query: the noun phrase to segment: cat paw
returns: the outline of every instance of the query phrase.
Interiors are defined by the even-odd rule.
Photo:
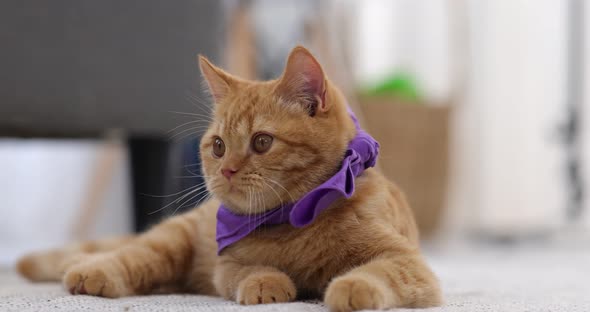
[[[102,258],[89,260],[73,265],[68,269],[63,278],[64,287],[72,294],[81,294],[114,298],[131,295],[134,293],[124,279],[125,274],[123,265],[116,260],[111,258],[103,257]]]
[[[61,276],[64,276],[67,271],[72,267],[84,262],[90,262],[88,261],[94,257],[90,254],[80,253],[76,254],[75,254],[67,256],[61,261],[57,267],[60,272],[61,272]]]
[[[369,309],[376,310],[388,308],[393,305],[387,303],[387,296],[386,287],[381,282],[370,277],[358,276],[343,276],[331,282],[326,291],[324,301],[331,311],[345,312]]]
[[[39,262],[38,260],[39,256],[35,254],[29,254],[18,259],[16,267],[17,271],[24,277],[32,281],[40,281],[41,279],[38,272]]]
[[[57,264],[61,257],[56,251],[45,251],[43,252],[38,252],[29,254],[22,257],[18,260],[16,268],[20,274],[31,281],[37,282],[44,281],[59,281],[64,273],[59,271]]]
[[[252,274],[239,283],[237,294],[237,302],[241,304],[247,305],[271,303],[277,303],[288,302],[294,300],[296,296],[296,288],[293,282],[286,274],[278,272],[272,272],[270,273],[266,273]]]

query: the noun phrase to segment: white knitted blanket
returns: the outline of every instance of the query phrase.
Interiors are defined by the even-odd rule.
[[[578,248],[538,247],[540,248],[501,248],[475,249],[429,254],[429,260],[440,279],[445,292],[446,306],[428,310],[429,312],[458,311],[590,311],[590,247]],[[13,311],[18,312],[43,311],[193,311],[328,311],[320,302],[300,302],[285,304],[261,305],[244,307],[218,298],[192,295],[165,295],[132,297],[117,299],[108,299],[86,296],[72,296],[65,292],[59,284],[31,284],[17,277],[12,270],[0,271],[0,311]]]

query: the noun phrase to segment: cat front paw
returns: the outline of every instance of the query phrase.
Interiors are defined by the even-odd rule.
[[[60,270],[60,262],[63,257],[63,253],[58,250],[48,250],[39,252],[31,253],[20,258],[17,263],[17,270],[21,275],[30,280],[35,282],[44,281],[60,281],[63,276],[63,271]]]
[[[237,303],[248,305],[259,304],[288,302],[294,300],[296,296],[296,288],[293,282],[286,274],[278,272],[270,272],[266,273],[259,273],[250,275],[240,282],[237,292]]]
[[[125,274],[123,265],[117,259],[103,256],[97,256],[77,264],[71,266],[65,273],[63,280],[64,287],[72,294],[82,294],[112,298],[132,295],[133,291],[128,285],[124,278]]]
[[[388,303],[387,289],[383,283],[373,278],[359,275],[357,276],[344,276],[336,279],[331,282],[328,287],[325,294],[324,301],[331,311],[344,312],[369,309],[376,310],[384,309],[392,306]]]

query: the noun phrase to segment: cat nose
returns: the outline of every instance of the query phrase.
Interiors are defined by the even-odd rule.
[[[221,172],[223,176],[224,176],[229,180],[230,180],[232,176],[236,173],[237,173],[237,170],[226,168],[222,169],[221,168]]]

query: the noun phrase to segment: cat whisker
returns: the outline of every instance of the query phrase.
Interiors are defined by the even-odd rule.
[[[196,185],[199,186],[195,189],[191,191],[186,194],[183,195],[177,199],[170,204],[177,203],[185,198],[198,191],[204,189],[202,188],[206,188],[206,182],[203,182]]]
[[[206,100],[199,97],[196,94],[190,93],[187,94],[187,99],[194,105],[207,115],[211,115],[211,111],[207,111],[204,107],[210,108],[209,101]]]
[[[190,99],[192,99],[198,101],[199,103],[204,102],[206,102],[203,104],[206,104],[210,101],[205,101],[205,99],[200,98],[198,95],[198,94],[188,91],[186,94],[186,96]]]
[[[191,197],[182,203],[179,204],[172,214],[173,215],[175,215],[178,210],[183,207],[187,206],[186,204],[192,200],[203,194],[209,190],[205,189],[203,190],[197,194]]]
[[[252,188],[248,187],[248,198],[249,202],[248,215],[248,223],[250,227],[251,225],[251,221],[252,215],[251,217],[252,205],[252,198],[251,189]],[[249,228],[249,231],[251,231],[251,228]]]
[[[190,113],[178,112],[172,111],[168,111],[169,113],[173,113],[182,115],[188,117],[195,117],[188,121],[195,122],[199,122],[203,124],[208,126],[215,121],[212,118],[214,117],[196,116],[188,115],[193,113]]]
[[[296,202],[296,201],[290,192],[283,186],[278,182],[273,180],[273,179],[266,177],[263,178],[266,179],[271,182],[282,188],[288,194],[291,199],[292,204],[293,203]]]
[[[256,203],[256,209],[255,216],[260,209],[260,197],[257,195],[263,195],[259,192],[257,192],[255,193]],[[255,227],[255,231],[260,231],[260,227],[257,227],[256,229]],[[262,214],[262,211],[259,213]]]
[[[259,214],[263,214],[265,207],[263,203],[263,195],[265,195],[261,192],[256,192],[257,204],[256,213]]]
[[[281,208],[284,207],[284,202],[281,197],[280,197],[278,193],[271,185],[267,183],[263,180],[261,181],[266,185],[274,192],[277,197],[278,201],[279,199],[279,203],[281,207]],[[281,218],[282,220],[283,216],[284,211],[282,210],[281,211]]]
[[[200,136],[209,128],[203,128],[205,129],[201,129],[198,131],[190,132],[179,137],[170,137],[169,140],[173,140],[178,142],[181,141],[182,141],[193,136]],[[179,135],[180,133],[176,134]]]
[[[207,195],[198,200],[194,207],[195,208],[197,208],[201,203],[202,201],[203,203],[208,201],[213,195],[212,193],[208,193]]]
[[[206,115],[196,113],[184,112],[174,111],[170,111],[168,112],[172,113],[189,116],[193,116],[198,117],[205,118],[210,121],[212,122],[216,121],[213,118],[213,117]]]
[[[175,176],[174,178],[180,179],[197,178],[210,178],[209,176],[193,175],[189,175],[185,176]]]
[[[258,213],[259,215],[263,215],[266,210],[265,211],[266,207],[264,197],[264,193],[262,192],[258,192],[259,203]],[[262,227],[258,227],[258,231],[262,231]]]
[[[265,207],[266,210],[266,203],[264,193],[261,192],[260,194],[263,207]]]
[[[201,203],[204,203],[211,199],[213,195],[211,194],[213,193],[209,193],[199,199],[194,205],[190,204],[191,205],[186,205],[179,208],[181,208],[191,206],[195,209],[199,207]]]
[[[200,125],[199,126],[191,127],[178,132],[170,136],[169,139],[175,138],[181,134],[191,131],[197,130],[204,130],[208,129],[208,126]],[[194,131],[196,132],[198,131]]]
[[[178,207],[175,210],[170,216],[174,216],[178,211],[184,208],[189,207],[193,208],[193,209],[198,207],[201,200],[210,195],[208,194],[199,199],[196,204],[189,203]]]
[[[188,168],[188,167],[196,165],[198,165],[198,162],[197,164],[184,166],[184,169],[189,173],[195,176],[196,176],[204,178],[213,178],[210,176],[200,175],[199,173],[192,171]],[[198,169],[200,169],[199,167]]]
[[[191,173],[193,177],[209,178],[213,178],[213,176],[208,175],[204,175],[192,172],[189,173]]]
[[[150,197],[159,198],[163,198],[175,196],[194,188],[199,187],[199,186],[204,184],[204,182],[193,186],[191,186],[183,190],[172,194],[164,195],[155,195],[144,193],[139,193],[140,195]]]
[[[206,187],[206,185],[205,183],[201,183],[199,187],[191,191],[177,199],[158,209],[147,214],[150,215],[156,213],[165,209],[191,195]]]
[[[203,121],[199,120],[193,120],[186,122],[180,125],[175,127],[167,132],[167,134],[171,134],[176,130],[183,127],[184,126],[195,123],[200,123]]]
[[[279,201],[280,206],[283,207],[284,205],[284,203],[282,199],[276,191],[271,185],[267,183],[263,180],[262,181],[263,183],[270,188],[273,193],[274,191],[274,193],[277,197],[277,198]]]

